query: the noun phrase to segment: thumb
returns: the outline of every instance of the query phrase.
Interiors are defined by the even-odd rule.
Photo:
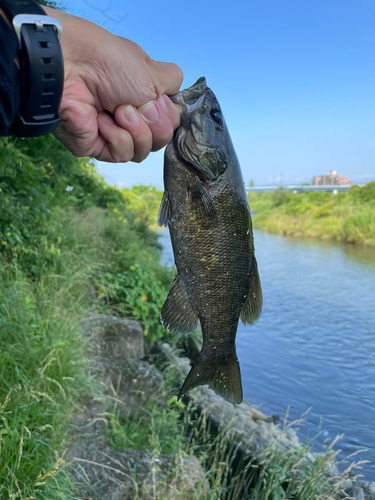
[[[180,67],[173,63],[168,63],[159,61],[155,61],[153,65],[153,70],[157,73],[156,77],[158,82],[157,90],[159,95],[157,96],[159,97],[164,94],[170,95],[174,94],[178,92],[182,83],[184,75]]]

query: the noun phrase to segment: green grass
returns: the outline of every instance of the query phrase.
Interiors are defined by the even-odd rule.
[[[41,499],[60,498],[71,498],[67,495],[73,491],[68,478],[61,475],[57,490],[55,477],[61,467],[67,427],[71,413],[80,397],[90,390],[90,382],[84,371],[86,358],[78,325],[84,314],[81,301],[86,302],[77,290],[82,290],[82,282],[85,278],[79,270],[73,269],[68,281],[62,277],[53,276],[47,277],[36,284],[29,284],[21,275],[12,280],[2,280],[0,287],[0,430],[1,437],[0,466],[0,498],[23,498],[36,496]]]
[[[112,279],[106,278],[106,286],[114,288],[116,276],[129,270],[135,265],[153,276],[155,288],[166,297],[167,289],[163,284],[170,282],[170,274],[158,265],[159,257],[157,239],[142,223],[123,221],[109,211],[93,207],[83,212],[69,210],[53,214],[61,228],[57,239],[47,231],[44,243],[34,250],[26,247],[18,250],[12,262],[4,258],[0,263],[0,498],[32,498],[45,499],[58,498],[67,499],[74,498],[74,485],[64,468],[63,453],[66,446],[70,419],[82,396],[96,392],[95,384],[87,374],[87,347],[84,343],[80,329],[80,322],[94,306],[102,314],[124,313],[135,318],[136,306],[124,296],[125,308],[122,312],[108,293],[98,293],[104,281],[103,276],[109,274]],[[159,326],[157,307],[153,307],[153,297],[145,287],[150,285],[139,278],[131,281],[127,288],[131,291],[135,287],[140,294],[149,293],[147,310],[143,310],[142,320],[155,322]]]
[[[115,412],[109,416],[109,424],[107,430],[107,442],[112,448],[117,449],[153,450],[157,449],[159,453],[172,454],[178,453],[185,438],[181,433],[182,429],[179,423],[179,419],[185,408],[182,402],[177,402],[176,396],[172,396],[167,403],[165,408],[158,408],[154,403],[149,407],[141,407],[135,416],[127,418],[123,426]]]
[[[375,246],[375,182],[372,182],[361,188],[356,186],[345,192],[339,192],[335,195],[327,192],[305,192],[293,194],[280,189],[274,192],[256,193],[249,193],[248,197],[251,208],[256,214],[253,219],[254,227],[274,233],[298,237],[314,238],[349,243],[353,243],[368,246]]]

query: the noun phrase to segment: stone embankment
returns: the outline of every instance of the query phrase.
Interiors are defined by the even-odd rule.
[[[106,443],[107,412],[115,403],[120,416],[124,418],[136,414],[138,409],[146,402],[154,402],[162,408],[165,404],[164,376],[154,365],[144,361],[144,334],[138,322],[110,316],[104,317],[97,316],[85,321],[81,326],[91,348],[91,372],[101,387],[101,396],[89,399],[75,416],[71,445],[64,459],[71,464],[71,470],[79,485],[77,493],[78,498],[97,500],[132,500],[136,498],[190,499],[199,489],[204,493],[209,493],[209,485],[198,459],[136,450],[113,450]],[[281,452],[303,448],[295,431],[289,426],[277,425],[278,417],[267,417],[256,407],[245,402],[237,407],[227,402],[206,387],[200,387],[190,392],[189,397],[200,412],[204,413],[216,430],[229,429],[240,451],[246,456],[257,458],[267,448],[271,447]],[[371,483],[340,479],[347,499],[362,500],[375,500],[375,485]],[[190,359],[177,357],[168,343],[158,347],[167,361],[175,366],[182,380],[190,369]],[[315,460],[313,453],[306,453],[306,460]],[[332,474],[336,475],[338,471],[333,467]]]
[[[181,499],[189,499],[198,487],[207,492],[209,488],[204,478],[204,472],[197,458],[180,459],[181,457],[148,452],[140,450],[113,450],[106,443],[107,412],[115,403],[120,416],[127,417],[135,414],[145,402],[155,402],[162,407],[165,405],[164,380],[162,373],[154,366],[141,359],[144,355],[144,333],[138,322],[110,316],[86,320],[81,326],[91,348],[91,373],[100,385],[102,396],[88,400],[75,416],[71,444],[64,458],[71,465],[70,469],[79,485],[77,492],[79,498],[97,500],[126,500],[155,498],[174,499],[177,491]]]

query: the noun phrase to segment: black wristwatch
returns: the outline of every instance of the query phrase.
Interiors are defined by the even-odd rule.
[[[58,20],[47,15],[41,6],[33,0],[0,0],[0,7],[4,10],[11,20],[19,42],[19,55],[21,90],[21,102],[20,107],[9,133],[21,137],[35,137],[53,132],[57,126],[60,120],[58,113],[63,89],[64,75],[63,58],[59,40],[61,32],[61,25]]]

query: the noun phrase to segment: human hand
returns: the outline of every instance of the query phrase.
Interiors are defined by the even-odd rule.
[[[76,157],[91,156],[102,161],[112,162],[143,161],[151,151],[159,150],[168,143],[179,124],[180,119],[178,111],[167,95],[177,93],[184,78],[181,69],[175,64],[155,61],[146,54],[141,47],[129,40],[119,37],[88,21],[50,8],[44,7],[48,15],[57,18],[63,26],[61,43],[64,60],[64,89],[59,112],[61,120],[54,134]]]

